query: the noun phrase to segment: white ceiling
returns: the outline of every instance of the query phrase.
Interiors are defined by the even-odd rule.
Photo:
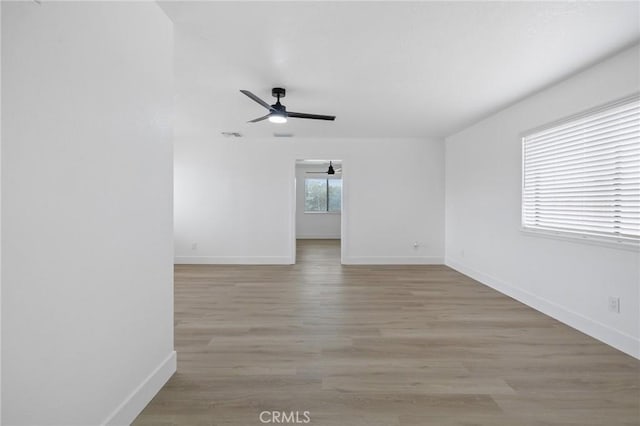
[[[179,132],[209,132],[236,131],[251,137],[272,137],[274,132],[291,133],[298,137],[444,137],[530,94],[564,78],[638,41],[640,34],[640,2],[234,2],[161,2],[161,6],[174,22],[176,35],[177,125]],[[292,111],[337,115],[335,122],[290,119],[287,124],[279,125],[266,121],[248,125],[246,121],[266,114],[266,110],[240,93],[239,89],[250,90],[271,104],[270,88],[275,86],[286,87],[288,96],[282,102]]]

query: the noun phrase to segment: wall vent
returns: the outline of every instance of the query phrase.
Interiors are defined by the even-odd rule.
[[[293,137],[293,134],[291,133],[274,133],[273,136],[275,137],[284,138],[289,137]]]

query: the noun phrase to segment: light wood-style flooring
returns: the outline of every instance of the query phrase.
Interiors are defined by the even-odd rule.
[[[293,412],[309,411],[310,425],[353,426],[493,425],[506,426],[549,425],[592,426],[640,425],[640,362],[481,284],[445,266],[340,266],[338,241],[300,240],[298,244],[298,264],[291,266],[237,266],[189,265],[175,266],[175,347],[178,353],[178,371],[136,420],[134,426],[262,425],[258,417],[263,410]]]

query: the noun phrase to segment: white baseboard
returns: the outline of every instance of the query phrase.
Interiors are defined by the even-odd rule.
[[[345,256],[342,263],[346,265],[424,265],[443,264],[445,260],[441,257],[431,256]]]
[[[176,352],[172,351],[169,355],[112,413],[102,424],[105,426],[129,426],[175,372],[177,367],[177,359]]]
[[[640,360],[640,340],[634,337],[578,313],[572,311],[551,301],[524,290],[515,287],[499,279],[468,266],[459,260],[448,258],[444,261],[446,265],[484,284],[537,310],[617,349]]]
[[[310,234],[308,235],[297,235],[296,238],[297,239],[341,239],[341,235],[337,234],[338,235],[318,235]]]
[[[237,264],[252,265],[276,265],[291,264],[293,263],[291,257],[283,256],[203,256],[177,256],[173,259],[175,264],[226,264],[233,265]]]

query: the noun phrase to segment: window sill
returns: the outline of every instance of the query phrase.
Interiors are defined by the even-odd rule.
[[[528,228],[521,228],[521,232],[527,236],[547,238],[582,244],[594,245],[623,250],[632,251],[640,251],[640,243],[628,241],[616,241],[611,239],[599,238],[595,236],[591,236],[554,231],[536,230]]]
[[[338,212],[316,211],[304,211],[304,215],[305,214],[317,215],[315,214],[323,215],[340,215],[341,213],[342,212]]]

